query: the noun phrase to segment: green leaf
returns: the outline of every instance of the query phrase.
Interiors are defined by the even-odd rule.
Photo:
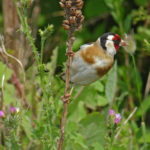
[[[23,115],[22,122],[22,126],[25,132],[27,137],[31,140],[32,138],[32,134],[31,130],[32,128],[31,124],[32,124],[31,120],[25,115]]]
[[[7,81],[11,76],[12,72],[6,65],[1,62],[0,63],[0,86],[1,84],[3,74],[5,74],[5,84]]]
[[[145,100],[143,100],[143,101],[138,109],[136,114],[137,116],[141,116],[145,114],[148,110],[150,107],[150,96],[148,96],[148,98],[147,96]]]
[[[74,121],[78,122],[79,121],[86,116],[86,111],[85,110],[83,101],[81,101],[76,105],[77,104],[73,105],[75,108],[75,110],[73,111],[70,109],[69,109],[71,114],[68,116],[68,119]]]
[[[91,145],[98,142],[99,143],[102,145],[104,145],[104,138],[106,131],[106,127],[105,120],[104,116],[97,112],[93,112],[95,113],[90,114],[87,116],[80,122],[81,126],[80,131],[85,138],[87,143],[87,145]]]
[[[106,97],[109,102],[110,103],[113,99],[115,94],[117,82],[117,62],[115,62],[115,63],[111,71],[112,72],[109,72],[108,78],[106,83],[106,87],[105,91]]]
[[[95,149],[92,150],[104,150],[104,149],[102,145],[98,143],[95,143],[91,146]]]
[[[128,33],[131,27],[132,19],[132,15],[130,14],[128,14],[124,21],[124,31]]]
[[[73,113],[77,114],[76,111],[78,111],[79,107],[79,104],[78,103],[82,101],[84,102],[83,104],[85,107],[85,105],[89,108],[94,110],[98,107],[96,106],[104,106],[108,104],[108,102],[106,98],[105,99],[104,90],[104,85],[99,81],[97,81],[85,87],[84,89],[76,99],[77,100],[73,100],[70,105],[69,110],[69,114]],[[79,90],[74,93],[77,93],[80,89],[75,88],[75,90]],[[84,107],[82,108],[86,109]],[[78,120],[77,117],[76,119]]]

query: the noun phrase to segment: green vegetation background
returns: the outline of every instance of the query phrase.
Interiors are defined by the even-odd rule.
[[[98,81],[84,88],[79,95],[80,87],[75,88],[69,107],[69,111],[67,121],[64,148],[66,150],[150,150],[150,121],[149,117],[150,109],[150,95],[145,93],[146,86],[150,83],[147,82],[150,69],[150,46],[149,42],[150,38],[150,0],[142,0],[84,0],[83,14],[85,18],[82,31],[76,33],[76,38],[73,49],[77,51],[80,45],[94,41],[102,34],[106,32],[112,32],[117,33],[123,37],[125,33],[130,35],[132,32],[136,43],[136,52],[131,51],[127,52],[123,49],[119,50],[116,57],[116,61],[114,66],[108,74]],[[39,29],[43,30],[50,24],[54,25],[53,34],[46,40],[44,50],[49,49],[44,53],[43,62],[43,67],[49,72],[44,72],[44,82],[39,81],[41,76],[38,73],[36,64],[27,60],[28,64],[25,68],[26,77],[25,92],[25,96],[29,105],[28,107],[21,107],[21,99],[17,97],[16,90],[14,86],[8,82],[12,74],[12,70],[7,67],[1,60],[0,62],[0,83],[2,82],[2,77],[5,73],[4,92],[4,102],[6,117],[0,121],[1,125],[1,139],[5,140],[0,144],[0,149],[20,150],[18,149],[57,150],[57,141],[59,137],[59,125],[61,117],[63,105],[60,99],[64,92],[64,83],[60,80],[59,75],[64,69],[64,65],[67,58],[65,55],[66,47],[67,33],[61,26],[63,19],[63,12],[58,3],[60,1],[50,0],[40,0],[40,7],[41,10],[36,23]],[[122,115],[121,123],[111,128],[108,125],[108,110],[111,108]],[[40,54],[41,47],[41,39],[39,31],[34,42]],[[20,107],[22,111],[17,114],[11,115],[9,109],[12,105],[16,107]],[[0,30],[3,35],[3,21],[2,6],[1,4],[0,15]],[[128,122],[124,126],[124,122],[136,107],[136,112]],[[112,135],[117,133],[121,126],[123,127],[117,139]],[[21,82],[23,77],[21,72],[20,78]],[[44,97],[43,88],[45,92],[46,97]]]

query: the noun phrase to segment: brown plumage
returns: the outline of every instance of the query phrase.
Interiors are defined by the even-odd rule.
[[[70,73],[71,77],[70,81],[74,84],[77,85],[87,85],[97,80],[104,75],[110,70],[113,65],[114,61],[114,56],[118,50],[118,47],[124,44],[119,35],[116,35],[112,33],[107,33],[98,38],[97,41],[91,44],[86,44],[82,46],[81,47],[74,55],[72,61]]]

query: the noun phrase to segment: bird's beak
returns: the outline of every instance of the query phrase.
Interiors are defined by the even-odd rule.
[[[123,40],[122,39],[119,45],[120,46],[127,46],[127,43]]]

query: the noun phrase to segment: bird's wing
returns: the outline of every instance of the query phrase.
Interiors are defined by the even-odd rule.
[[[92,82],[98,78],[98,77],[95,72],[94,65],[93,67],[88,65],[80,56],[79,58],[79,53],[76,53],[74,57],[72,62],[70,74],[71,76],[71,82],[76,84],[79,85],[86,85]]]
[[[80,46],[80,50],[84,49],[93,44],[94,43],[86,43],[88,44],[84,44]]]

